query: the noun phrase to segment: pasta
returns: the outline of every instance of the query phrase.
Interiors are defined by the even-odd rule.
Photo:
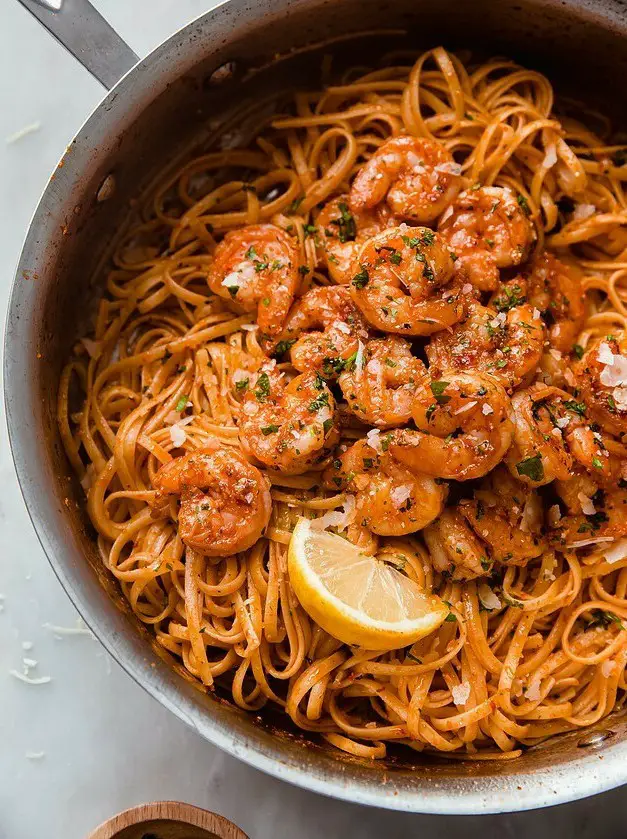
[[[262,123],[248,147],[210,151],[168,172],[151,189],[119,239],[91,336],[79,341],[61,376],[58,423],[69,460],[81,479],[103,562],[115,577],[134,611],[204,690],[224,689],[239,708],[256,712],[269,702],[281,706],[296,726],[357,757],[381,759],[394,742],[421,752],[473,759],[513,758],[545,737],[595,724],[623,702],[627,656],[627,520],[620,512],[627,499],[627,429],[620,359],[627,316],[627,154],[599,114],[554,110],[553,90],[545,77],[500,58],[480,64],[436,47],[409,63],[406,55],[388,56],[379,69],[356,71],[325,90],[296,93],[289,109]],[[319,519],[450,603],[450,620],[408,648],[383,652],[345,646],[308,618],[294,594],[287,575],[287,547],[298,516]],[[217,446],[257,465],[266,484],[260,485],[260,537],[227,555],[210,555],[183,534],[176,492],[159,471],[171,459]],[[242,413],[265,375],[268,388],[295,377],[313,392],[302,422],[319,421],[311,451],[295,463],[272,411],[295,417],[300,390],[262,405],[263,415]],[[419,304],[403,284],[373,279],[409,259],[413,247],[422,276],[438,290]],[[367,482],[386,478],[382,513],[343,460],[372,443]],[[312,330],[334,333],[337,357],[318,357]],[[438,183],[422,207],[412,178],[426,170]],[[420,524],[402,507],[412,496],[430,512]],[[389,402],[378,402],[374,390],[385,367]],[[332,305],[355,309],[349,329]],[[416,152],[416,141],[432,143],[433,161]],[[270,491],[269,523],[262,521],[265,485]],[[478,428],[490,451],[481,460]],[[312,379],[312,358],[325,375]],[[385,312],[384,291],[397,309]],[[423,239],[411,245],[416,223]],[[401,174],[408,159],[415,174]],[[414,471],[427,470],[414,487]]]

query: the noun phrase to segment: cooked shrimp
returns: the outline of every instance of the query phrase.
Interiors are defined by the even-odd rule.
[[[426,368],[420,360],[412,355],[410,344],[398,335],[369,341],[360,356],[339,376],[339,384],[350,409],[362,422],[382,428],[389,428],[407,423],[411,417],[411,407],[417,385],[426,374]]]
[[[548,337],[551,347],[562,353],[568,353],[572,350],[585,319],[584,294],[580,272],[572,265],[564,263],[548,251],[543,251],[532,263],[530,273],[526,279],[526,295],[528,304],[540,311],[548,327]]]
[[[360,341],[368,341],[370,330],[361,313],[353,302],[349,289],[343,286],[313,287],[293,306],[283,330],[273,346],[274,351],[284,351],[291,346],[290,358],[293,365],[300,371],[315,370],[330,378],[335,378],[344,367],[346,362],[357,353]]]
[[[435,519],[442,511],[448,488],[437,483],[432,478],[410,469],[398,462],[388,450],[390,440],[395,432],[390,432],[386,435],[371,432],[368,438],[359,440],[337,458],[325,472],[323,478],[326,486],[335,489],[346,489],[355,493],[356,521],[376,534],[387,536],[397,536],[418,531]]]
[[[542,554],[547,545],[543,535],[543,506],[539,495],[533,490],[513,478],[504,466],[500,466],[483,480],[473,494],[473,499],[460,500],[457,508],[474,532],[486,545],[489,558],[501,564],[524,566],[532,559]]]
[[[468,370],[473,369],[488,372],[506,387],[513,388],[528,380],[535,372],[541,356],[544,342],[544,329],[540,317],[535,317],[531,307],[523,304],[504,312],[497,312],[473,301],[468,306],[466,317],[450,331],[441,331],[432,337],[426,350],[432,372],[438,375],[444,369]]]
[[[425,379],[418,386],[412,408],[412,415],[418,430],[404,430],[399,432],[390,445],[390,450],[395,457],[406,465],[436,477],[464,481],[483,476],[500,462],[509,448],[512,435],[512,424],[509,418],[511,403],[502,386],[488,374],[444,371],[442,380]]]
[[[552,542],[561,547],[571,547],[584,546],[588,543],[594,544],[598,539],[600,543],[607,542],[609,547],[612,541],[627,536],[627,492],[623,490],[608,492],[600,491],[583,501],[583,493],[578,493],[582,512],[565,516],[559,519],[551,536]]]
[[[186,545],[212,557],[225,556],[247,550],[262,536],[270,518],[272,507],[269,481],[235,449],[220,448],[217,443],[174,459],[162,466],[156,474],[153,483],[157,493],[155,513],[164,512],[168,509],[167,498],[172,495],[180,495],[180,506],[178,514],[178,534]]]
[[[437,234],[427,228],[412,228],[402,225],[383,232],[371,238],[359,248],[354,269],[355,273],[350,286],[354,301],[370,324],[381,331],[413,335],[428,335],[457,323],[464,315],[464,298],[458,287],[449,284],[454,272],[454,264],[445,243]]]
[[[592,343],[579,362],[574,365],[573,370],[580,398],[586,406],[589,416],[611,434],[621,435],[627,431],[627,341],[623,333],[614,336],[609,335]]]
[[[568,423],[569,418],[564,415],[564,405],[561,399],[551,399],[552,388],[532,388],[515,393],[512,399],[512,417],[514,424],[513,442],[506,458],[507,465],[514,478],[535,487],[547,484],[556,479],[564,480],[569,477],[572,466],[572,459],[565,445],[562,430]]]
[[[300,474],[324,462],[339,436],[335,419],[335,399],[319,374],[308,372],[297,376],[287,384],[273,362],[265,362],[255,381],[249,388],[242,403],[239,427],[240,442],[246,453],[267,467],[288,474]]]
[[[458,258],[458,267],[463,267],[471,283],[482,292],[496,289],[499,281],[499,269],[521,264],[525,260],[534,237],[533,228],[523,209],[509,188],[493,187],[481,187],[463,192],[440,220],[438,230]]]
[[[424,529],[423,535],[435,569],[446,576],[456,581],[463,581],[489,575],[492,564],[485,551],[485,547],[477,537],[459,512],[454,509],[445,509],[437,520]]]
[[[356,211],[373,208],[385,201],[396,215],[416,223],[429,223],[435,221],[454,199],[462,185],[461,170],[448,150],[441,144],[434,140],[409,136],[398,136],[384,142],[362,167],[354,179],[350,193],[350,207]]]
[[[275,335],[281,330],[298,286],[298,251],[292,239],[281,229],[271,224],[248,225],[228,233],[216,248],[208,276],[208,284],[213,292],[228,301],[238,310],[257,312],[257,321],[262,332],[269,335]]]
[[[394,218],[386,208],[378,208],[374,211],[366,210],[351,210],[348,205],[349,195],[343,195],[329,201],[322,209],[315,220],[318,233],[316,240],[318,258],[333,280],[339,284],[348,284],[352,278],[352,266],[356,252],[360,244],[394,223]]]
[[[578,419],[564,432],[565,441],[575,462],[584,469],[597,485],[610,489],[614,489],[625,484],[627,476],[627,453],[624,446],[598,430],[598,426],[590,427],[584,418]],[[583,408],[583,403],[575,403],[579,408]]]

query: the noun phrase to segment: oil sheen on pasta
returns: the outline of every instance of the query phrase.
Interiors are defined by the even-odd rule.
[[[623,701],[627,655],[627,448],[627,359],[623,354],[627,311],[626,154],[599,113],[555,111],[551,83],[541,75],[503,60],[477,64],[438,48],[413,59],[390,55],[377,70],[353,72],[333,85],[296,95],[290,107],[261,126],[249,147],[210,152],[166,174],[152,190],[115,252],[92,334],[78,343],[62,375],[57,416],[67,455],[82,480],[101,555],[135,612],[201,689],[213,689],[216,679],[242,709],[257,711],[269,702],[282,707],[297,726],[354,755],[381,759],[394,742],[421,752],[476,759],[515,758],[526,745],[598,722]],[[285,552],[297,516],[319,517],[334,510],[330,528],[379,556],[452,605],[451,619],[413,647],[383,653],[346,647],[310,621],[290,589]]]

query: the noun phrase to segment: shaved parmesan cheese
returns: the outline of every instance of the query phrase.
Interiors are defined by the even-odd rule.
[[[6,137],[5,142],[8,145],[14,144],[30,134],[40,130],[42,124],[38,121],[36,121],[27,125],[10,135]]]
[[[607,660],[602,663],[601,668],[602,675],[606,678],[610,677],[614,673],[615,669],[615,663],[611,660]]]
[[[462,682],[461,684],[456,686],[451,689],[451,694],[455,705],[460,706],[465,704],[469,699],[471,690],[469,682]]]
[[[331,510],[327,512],[321,517],[312,521],[311,526],[315,528],[323,530],[329,527],[335,527],[339,530],[343,530],[354,521],[356,512],[355,495],[348,494],[345,499],[343,506],[343,511],[339,510]]]
[[[613,397],[617,408],[624,411],[627,410],[627,387],[616,387],[613,391]]]
[[[95,466],[91,463],[87,465],[85,473],[82,478],[80,482],[83,489],[88,492],[92,485],[94,480],[95,474]]]
[[[550,348],[549,353],[554,359],[558,361],[562,359],[562,353],[559,351],[555,349],[551,349]]]
[[[29,641],[23,641],[21,645],[24,651],[28,651],[32,650],[33,646],[33,642]]]
[[[333,327],[344,334],[349,335],[351,334],[351,330],[349,326],[345,323],[339,320],[337,320],[333,323]]]
[[[440,225],[453,215],[453,209],[452,205],[449,205],[443,214],[440,220]]]
[[[242,404],[242,410],[246,415],[251,416],[255,415],[259,411],[259,406],[255,402],[249,401]]]
[[[238,264],[234,270],[225,276],[221,284],[225,288],[240,288],[244,285],[254,280],[256,276],[256,272],[254,263],[248,260],[244,260]]]
[[[462,294],[466,295],[471,294],[473,290],[473,286],[469,283],[467,283],[462,286],[461,290]]]
[[[627,537],[620,539],[609,548],[603,550],[600,555],[604,558],[607,563],[613,564],[627,558]]]
[[[524,694],[527,699],[531,701],[536,701],[540,700],[541,696],[540,685],[541,683],[539,678],[533,678]]]
[[[381,433],[379,429],[373,429],[368,432],[366,436],[367,444],[373,449],[378,452],[382,452],[380,436]]]
[[[361,371],[363,367],[364,357],[364,350],[365,348],[363,342],[359,339],[358,348],[355,360],[355,369]]]
[[[586,496],[583,492],[579,492],[577,497],[581,505],[582,512],[586,515],[593,515],[596,513],[596,509],[590,497]]]
[[[556,424],[558,428],[563,429],[567,427],[569,425],[570,421],[570,417],[566,416],[567,417],[559,418],[556,420]]]
[[[560,509],[558,504],[554,504],[549,508],[548,513],[548,522],[551,527],[556,527],[559,522],[561,518],[561,514]]]
[[[462,169],[460,165],[454,162],[445,162],[435,166],[434,169],[437,172],[450,174],[455,175],[461,175]]]
[[[175,424],[170,427],[169,432],[172,443],[175,447],[180,447],[186,442],[187,436],[185,430],[179,424]]]
[[[541,315],[540,311],[536,308],[534,308],[533,311],[533,320],[540,320],[541,316]]]
[[[602,384],[608,387],[615,387],[627,385],[627,357],[620,355],[612,355],[612,363],[606,363],[599,377]]]
[[[53,633],[55,637],[62,638],[63,636],[86,635],[93,638],[95,637],[91,631],[80,618],[78,618],[74,627],[68,627],[52,624],[47,622],[43,624],[43,628]]]
[[[28,751],[25,754],[25,758],[29,760],[39,760],[44,758],[46,753],[43,751],[36,752]]]
[[[576,205],[572,215],[573,220],[578,221],[584,220],[595,214],[597,211],[595,206],[591,204],[581,203]]]
[[[246,324],[242,324],[240,328],[245,331],[248,331],[252,332],[258,330],[259,328],[258,324],[255,324],[250,323]]]
[[[368,363],[366,367],[366,371],[374,375],[377,375],[382,372],[383,368],[381,362],[377,359],[371,359]]]
[[[28,669],[32,669],[36,667],[38,663],[36,660],[29,658],[24,657],[23,660],[23,664],[24,668]]]
[[[400,508],[411,495],[411,486],[407,485],[401,485],[403,486],[396,487],[390,492],[390,496],[394,505],[397,509]]]
[[[466,412],[470,410],[477,405],[477,401],[475,401],[477,400],[471,401],[461,408],[460,408],[454,412],[454,415],[457,415]]]
[[[537,518],[537,504],[536,506],[535,496],[531,495],[526,499],[521,518],[520,527],[521,531],[526,533],[530,532],[533,527],[535,519]]]
[[[487,583],[483,582],[478,585],[478,597],[483,607],[489,611],[502,608],[502,604],[500,600],[493,590],[489,587]]]
[[[484,403],[482,407],[482,411],[483,415],[487,416],[493,413],[494,411],[492,407],[487,403]]]
[[[29,676],[14,669],[9,670],[9,674],[15,678],[27,684],[35,685],[39,685],[48,683],[52,680],[50,676],[43,676],[35,678],[29,677]]]
[[[610,346],[606,342],[602,342],[599,346],[597,352],[597,356],[599,361],[604,364],[608,365],[612,365],[614,361],[614,355]]]
[[[578,548],[598,544],[612,542],[614,541],[614,537],[597,537],[595,538],[575,541],[566,546],[566,548]]]
[[[542,166],[546,169],[550,169],[556,164],[558,159],[556,149],[554,143],[547,148],[543,162]]]

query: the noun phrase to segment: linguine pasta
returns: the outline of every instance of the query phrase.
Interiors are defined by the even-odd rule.
[[[298,293],[333,282],[316,253],[315,219],[320,205],[348,190],[357,171],[391,135],[408,135],[436,139],[452,154],[467,185],[509,187],[535,227],[534,252],[547,248],[576,262],[583,274],[585,318],[573,351],[555,356],[573,360],[606,333],[621,334],[627,321],[627,167],[622,146],[613,143],[609,126],[595,115],[596,133],[569,116],[557,116],[549,80],[501,58],[474,65],[438,47],[408,64],[404,56],[392,58],[380,69],[355,72],[325,90],[296,93],[290,108],[261,125],[249,147],[209,152],[177,168],[156,184],[116,248],[92,335],[79,342],[62,375],[58,403],[59,428],[68,457],[82,481],[103,562],[117,580],[134,613],[204,689],[225,688],[238,708],[256,712],[269,702],[282,707],[297,727],[325,738],[333,746],[358,757],[383,758],[395,741],[418,751],[472,759],[515,758],[526,747],[552,735],[593,725],[622,702],[627,660],[627,555],[615,534],[599,535],[592,526],[578,537],[555,543],[525,564],[502,565],[492,576],[461,579],[440,572],[419,532],[397,539],[378,538],[356,520],[342,530],[353,500],[348,490],[323,488],[320,467],[294,475],[263,469],[271,483],[272,515],[264,537],[246,551],[215,559],[186,548],[177,532],[177,501],[170,497],[166,514],[154,515],[155,475],[173,456],[200,449],[217,438],[224,447],[239,449],[240,389],[267,356],[254,312],[232,311],[228,301],[211,293],[206,280],[216,246],[226,232],[267,221],[287,231],[297,246],[301,266]],[[451,619],[410,648],[381,653],[345,646],[316,625],[300,607],[287,576],[287,544],[298,516],[315,518],[337,510],[332,526],[450,603]],[[348,445],[365,435],[367,429],[344,410],[341,435]],[[579,398],[567,379],[555,385],[548,370],[543,386]],[[619,434],[611,441],[617,458],[624,449]],[[294,372],[284,355],[278,365],[288,376]]]

